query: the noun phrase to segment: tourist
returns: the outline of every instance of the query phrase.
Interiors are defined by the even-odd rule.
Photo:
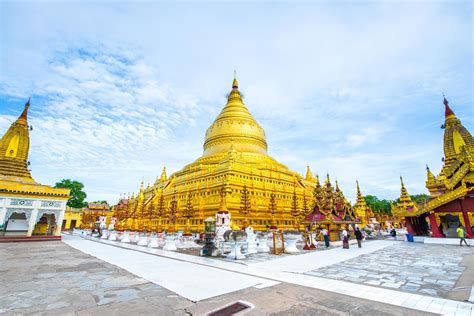
[[[349,237],[348,233],[346,229],[343,229],[342,233],[343,247],[345,249],[349,249]]]
[[[326,248],[328,248],[330,244],[329,241],[328,231],[324,228],[323,228],[320,232],[323,237],[325,244]]]
[[[467,245],[466,246],[470,247],[470,246],[467,242],[465,238],[465,233],[462,225],[460,223],[457,229],[457,234],[460,239],[460,246],[462,246],[462,242],[465,241],[463,242]]]
[[[393,227],[392,230],[390,232],[390,236],[394,237],[395,239],[396,235],[396,231]]]
[[[357,227],[355,232],[355,236],[358,244],[358,247],[361,248],[361,244],[363,237],[363,235],[359,228],[360,227]]]

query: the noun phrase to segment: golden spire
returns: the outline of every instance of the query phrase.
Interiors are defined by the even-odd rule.
[[[232,87],[234,89],[238,89],[238,82],[236,76],[236,72],[234,69],[234,77]]]
[[[354,214],[355,212],[356,217],[360,219],[362,224],[363,225],[368,223],[368,219],[370,211],[370,208],[368,207],[362,194],[359,185],[358,180],[356,180],[357,188],[357,195],[356,202],[353,208]]]
[[[248,110],[243,102],[241,95],[238,89],[238,83],[235,77],[232,84],[232,89],[228,97],[227,103],[213,123],[206,131],[204,146],[204,156],[227,152],[232,143],[237,152],[249,152],[267,155],[267,145],[264,131]]]
[[[462,125],[460,120],[456,117],[444,95],[442,96],[444,97],[443,101],[445,108],[444,140],[444,165],[441,173],[448,170],[451,166],[451,165],[461,153],[463,148],[471,154],[474,154],[474,141],[469,131]]]
[[[364,198],[361,192],[359,185],[358,180],[356,180],[357,188],[357,198],[355,206],[357,206],[362,207],[360,206],[366,207],[366,203]]]
[[[311,181],[313,178],[310,168],[309,164],[307,164],[307,169],[305,179],[309,181]]]
[[[167,181],[166,166],[165,167],[164,165],[163,170],[160,177],[160,182],[164,182]]]
[[[445,118],[447,119],[456,118],[455,114],[454,113],[450,107],[449,108],[449,103],[447,99],[445,97],[443,93],[443,103],[445,106]]]
[[[27,124],[27,115],[30,104],[30,97],[25,105],[24,109],[22,113],[18,119],[17,122],[20,123]]]
[[[27,115],[30,104],[30,100],[28,100],[21,115],[18,118],[10,127],[0,140],[0,177],[3,176],[29,182],[33,182],[33,180],[27,166],[28,165],[29,143],[29,128],[27,120]]]
[[[327,186],[327,184],[331,185],[329,173],[327,173],[326,181],[325,183]]]
[[[411,198],[406,189],[403,182],[402,176],[400,176],[401,190],[400,198],[400,202],[411,202]]]

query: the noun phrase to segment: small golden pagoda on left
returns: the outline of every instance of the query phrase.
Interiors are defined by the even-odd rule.
[[[30,128],[27,117],[30,104],[29,99],[22,113],[6,132],[0,140],[0,242],[5,241],[38,238],[45,239],[60,239],[61,228],[67,201],[69,197],[70,189],[56,188],[35,182],[28,168],[29,142],[29,134]]]

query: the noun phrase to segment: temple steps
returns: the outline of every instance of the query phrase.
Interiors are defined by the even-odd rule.
[[[56,241],[61,240],[61,236],[0,236],[0,243],[15,242],[28,242],[47,241]]]

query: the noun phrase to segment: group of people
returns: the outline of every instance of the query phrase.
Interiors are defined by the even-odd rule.
[[[362,241],[364,238],[364,234],[357,225],[356,228],[354,232],[355,237],[357,241],[358,247],[361,248],[362,246]],[[342,229],[344,230],[341,233],[341,238],[343,242],[343,248],[345,249],[349,249],[349,240],[350,236],[346,229]],[[328,231],[324,228],[322,229],[321,229],[320,233],[323,237],[326,248],[328,248],[330,244],[329,236]]]
[[[355,237],[357,241],[358,247],[361,248],[362,246],[362,241],[365,237],[365,233],[356,225],[356,228],[354,232]],[[457,234],[460,239],[460,246],[462,246],[463,241],[466,246],[470,247],[465,238],[465,231],[461,223],[457,229]],[[341,233],[341,238],[343,242],[343,249],[349,249],[349,243],[350,235],[346,229],[343,229]],[[326,249],[330,246],[330,242],[328,230],[325,228],[320,229],[320,233],[323,238]],[[394,227],[390,231],[390,236],[395,237],[397,233]]]

